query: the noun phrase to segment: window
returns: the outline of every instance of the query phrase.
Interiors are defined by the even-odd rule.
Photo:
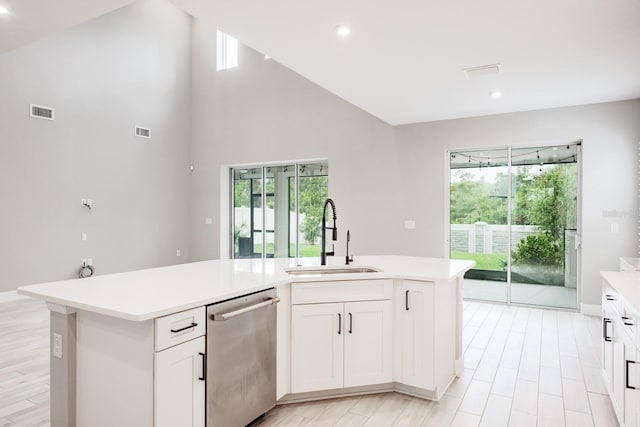
[[[238,65],[238,40],[221,31],[217,30],[217,69],[218,71],[239,66]]]
[[[231,216],[233,243],[232,258],[308,257],[320,255],[321,220],[323,204],[328,195],[328,165],[326,161],[319,162],[295,163],[284,165],[260,165],[232,169]]]

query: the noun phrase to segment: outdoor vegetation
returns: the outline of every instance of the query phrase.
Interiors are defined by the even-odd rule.
[[[564,235],[566,229],[575,229],[577,224],[576,211],[577,189],[575,163],[539,166],[514,166],[512,200],[512,225],[533,225],[537,227],[537,232],[528,236],[517,244],[511,253],[513,265],[543,265],[551,267],[562,267],[564,260]],[[494,182],[486,182],[467,169],[458,169],[453,172],[451,188],[451,224],[473,224],[477,222],[484,222],[490,224],[507,224],[507,200],[508,178],[506,173],[497,172]],[[472,259],[477,262],[476,269],[501,270],[506,268],[506,254],[495,254],[452,252],[450,257],[461,259]]]
[[[299,176],[299,196],[298,205],[301,222],[299,226],[304,239],[304,244],[300,241],[299,248],[300,257],[319,256],[320,248],[316,242],[320,236],[323,204],[328,195],[328,176]],[[261,194],[261,179],[235,179],[234,184],[234,207],[251,207],[252,190],[251,185],[253,185],[254,202],[257,208],[261,203],[260,196],[256,197],[255,194]],[[244,223],[234,225],[234,234],[235,252],[238,253],[238,242],[240,237],[251,237],[250,224]],[[265,194],[267,194],[265,202],[267,209],[271,209],[275,207],[274,197],[269,195],[275,192],[275,180],[268,177],[265,181]],[[289,177],[289,212],[295,212],[295,177]],[[274,243],[266,243],[266,253],[274,253]],[[261,253],[262,249],[260,244],[254,244],[254,253]],[[295,254],[295,244],[291,243],[289,254]]]

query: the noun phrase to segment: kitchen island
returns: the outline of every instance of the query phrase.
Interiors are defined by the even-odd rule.
[[[166,419],[181,412],[157,403],[166,398],[167,390],[159,389],[163,356],[189,344],[195,371],[198,356],[204,353],[204,307],[213,303],[275,287],[281,302],[277,307],[277,395],[280,403],[353,394],[394,390],[431,399],[439,399],[452,379],[462,371],[462,276],[474,265],[473,261],[393,256],[358,257],[355,267],[368,266],[380,271],[352,273],[291,275],[284,270],[318,264],[316,259],[217,260],[21,287],[19,293],[46,301],[51,312],[51,426],[152,426],[171,425]],[[204,425],[204,388],[194,380],[189,400],[177,393],[176,408],[193,408],[189,425]],[[333,320],[337,308],[340,338],[320,335],[323,319]],[[331,340],[331,353],[322,354],[310,348],[316,340],[304,341],[309,336]],[[183,325],[199,324],[183,332],[175,333]],[[329,259],[329,269],[340,264],[338,259]],[[378,324],[377,329],[360,326]],[[329,309],[326,315],[317,310]]]

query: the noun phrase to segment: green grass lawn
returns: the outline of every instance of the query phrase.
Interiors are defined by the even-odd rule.
[[[492,270],[503,271],[504,267],[504,262],[506,264],[507,254],[474,253],[457,252],[451,252],[450,257],[452,259],[460,259],[476,261],[476,265],[473,269]]]
[[[299,253],[300,257],[320,257],[320,245],[301,244],[299,247]],[[274,243],[267,243],[266,248],[266,253],[274,253]],[[259,254],[262,250],[261,245],[257,243],[254,247],[254,252]],[[295,254],[295,245],[291,243],[290,252],[291,254]]]

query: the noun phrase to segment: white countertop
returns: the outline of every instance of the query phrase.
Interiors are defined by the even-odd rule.
[[[373,273],[318,275],[293,276],[286,273],[284,269],[299,266],[318,266],[319,258],[301,258],[222,260],[213,260],[151,269],[25,286],[19,288],[18,293],[63,306],[84,310],[133,321],[144,321],[165,315],[297,281],[398,278],[431,281],[451,279],[469,270],[476,262],[470,261],[398,256],[358,256],[352,266],[371,266],[383,271]],[[339,266],[343,264],[343,257],[329,258],[329,266]]]
[[[600,273],[602,278],[614,288],[631,306],[636,313],[640,313],[640,272],[633,272],[601,271]]]

